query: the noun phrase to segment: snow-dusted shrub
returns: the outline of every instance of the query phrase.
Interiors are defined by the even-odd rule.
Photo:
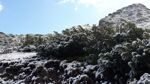
[[[116,33],[113,37],[114,41],[119,44],[125,41],[127,41],[127,34],[125,33]]]
[[[136,28],[134,24],[128,24],[126,30],[119,32],[115,32],[111,33],[110,29],[100,28],[96,26],[93,26],[92,30],[88,30],[84,31],[84,30],[79,31],[73,28],[71,31],[67,30],[63,32],[65,34],[58,34],[58,32],[55,38],[49,43],[42,45],[38,47],[38,55],[42,57],[48,57],[60,59],[68,59],[68,58],[73,60],[84,59],[84,63],[90,64],[97,65],[97,68],[93,70],[86,71],[87,66],[83,67],[81,65],[77,67],[75,65],[77,64],[61,63],[60,64],[60,70],[63,74],[64,80],[71,79],[68,81],[71,81],[79,75],[83,74],[83,73],[88,75],[88,76],[93,78],[94,82],[99,84],[104,83],[107,81],[107,83],[118,84],[126,84],[128,79],[138,79],[144,72],[150,73],[150,65],[149,67],[150,61],[150,47],[150,43],[148,39],[143,39],[143,32],[144,30]],[[49,61],[45,63],[45,67],[49,69],[54,66],[52,61]],[[84,57],[82,58],[78,58],[80,57]],[[74,58],[78,57],[77,59]]]
[[[119,84],[120,83],[124,84],[127,80],[128,79],[128,75],[125,73],[128,73],[130,71],[130,67],[128,65],[122,58],[118,51],[115,51],[113,50],[109,53],[100,54],[99,57],[100,57],[98,61],[99,67],[99,68],[96,73],[95,76],[98,82],[101,83],[107,81],[109,81],[111,83],[115,83]],[[118,81],[119,80],[121,81]]]
[[[50,68],[54,67],[58,69],[60,64],[60,61],[58,60],[51,60],[47,61],[44,65],[46,68]]]
[[[29,46],[21,47],[17,50],[20,52],[35,52],[36,51],[36,47],[33,45],[27,45]]]
[[[60,58],[69,57],[76,56],[80,56],[84,54],[84,50],[83,48],[85,44],[84,43],[84,39],[82,39],[82,35],[78,34],[80,35],[72,35],[68,41],[65,41],[62,37],[62,41],[56,42],[55,41],[51,43],[46,45],[42,45],[38,47],[38,52],[40,56],[49,57]]]
[[[89,64],[97,64],[97,62],[98,56],[94,54],[89,54],[86,58],[86,62]]]
[[[128,63],[131,68],[130,75],[132,78],[139,78],[142,74],[146,72],[149,73],[150,73],[150,65],[149,67],[150,62],[150,58],[149,54],[150,56],[149,51],[150,50],[144,49],[143,53],[142,54],[141,56],[141,52],[137,52],[136,54],[132,54],[132,60]]]

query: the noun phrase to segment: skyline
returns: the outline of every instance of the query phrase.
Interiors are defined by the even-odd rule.
[[[16,34],[23,34],[32,33],[36,34],[37,33],[42,34],[51,33],[54,31],[56,31],[61,32],[63,29],[70,28],[73,26],[88,24],[92,25],[93,24],[98,24],[99,20],[104,17],[108,15],[110,13],[114,12],[119,9],[126,6],[136,3],[140,3],[146,5],[149,9],[150,7],[150,1],[146,0],[135,0],[137,1],[132,0],[128,0],[124,1],[120,0],[115,0],[112,2],[109,0],[104,0],[106,1],[100,0],[42,0],[44,1],[36,0],[20,0],[22,1],[16,0],[0,0],[0,32],[3,32],[9,34],[9,33]]]

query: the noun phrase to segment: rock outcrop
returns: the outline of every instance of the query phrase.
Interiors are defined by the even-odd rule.
[[[130,5],[121,9],[120,9],[115,12],[110,14],[104,18],[99,21],[99,26],[113,25],[111,26],[115,27],[118,27],[127,22],[130,22],[136,24],[137,27],[140,28],[150,28],[150,9],[145,6],[142,4],[134,4]]]

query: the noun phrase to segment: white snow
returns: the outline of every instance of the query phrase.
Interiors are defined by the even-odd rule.
[[[144,74],[140,77],[140,80],[136,83],[139,84],[150,84],[150,74],[146,73]]]
[[[83,72],[87,73],[88,72],[91,70],[95,70],[93,69],[97,66],[91,65],[87,65]]]
[[[35,52],[26,53],[20,52],[14,52],[12,53],[4,54],[0,54],[0,61],[9,61],[7,60],[11,61],[18,60],[22,60],[28,58],[30,58],[37,55],[36,54]]]

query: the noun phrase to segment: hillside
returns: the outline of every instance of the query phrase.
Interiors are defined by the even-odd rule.
[[[12,48],[12,52],[0,53],[0,83],[3,84],[149,84],[150,82],[150,31],[144,29],[150,24],[149,18],[142,19],[149,16],[149,9],[144,6],[145,5],[139,4],[134,4],[127,7],[121,9],[114,13],[107,16],[101,20],[98,26],[97,25],[89,26],[91,25],[75,26],[71,28],[63,30],[62,33],[54,32],[54,34],[48,34],[44,35],[38,34],[16,35],[7,35],[3,33],[0,33],[1,41],[0,45],[4,46],[5,48]],[[119,28],[121,31],[116,31],[112,28]],[[136,14],[141,12],[140,16]],[[137,22],[141,19],[141,22]],[[4,49],[2,50],[8,50]]]

